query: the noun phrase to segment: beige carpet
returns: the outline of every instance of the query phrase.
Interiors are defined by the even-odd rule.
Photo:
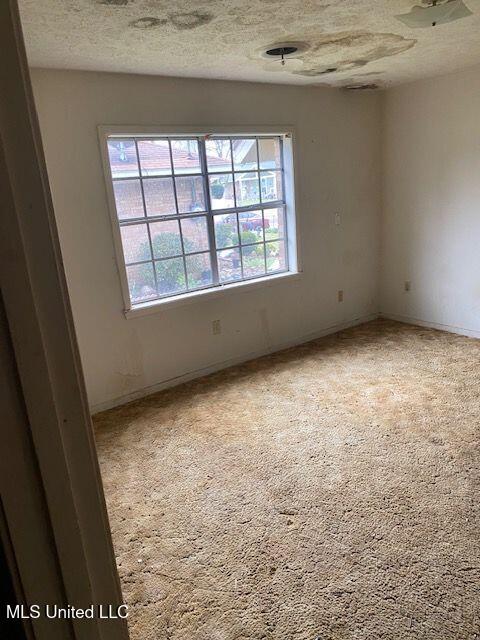
[[[95,420],[99,453],[124,596],[132,611],[129,623],[132,640],[411,640],[472,640],[480,637],[480,495],[479,491],[480,341],[453,335],[384,321],[378,321],[237,367],[98,415]]]

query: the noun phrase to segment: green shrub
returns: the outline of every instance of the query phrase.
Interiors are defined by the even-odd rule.
[[[218,248],[228,247],[234,244],[238,244],[236,237],[235,228],[228,224],[219,224],[216,228],[216,244]]]
[[[167,260],[155,263],[160,268],[157,271],[157,276],[159,287],[159,293],[165,293],[185,288],[186,284],[183,263],[183,258],[173,260]],[[155,257],[164,257],[181,254],[181,247],[179,235],[169,232],[152,237],[152,246]],[[144,282],[149,279],[150,269],[150,264],[144,264],[139,269],[138,284],[134,283],[132,289],[133,295],[137,297],[141,295],[141,290]],[[194,248],[192,243],[188,238],[184,238],[184,245],[186,252],[190,251]],[[146,243],[142,249],[150,253],[149,245]]]
[[[241,236],[242,242],[243,244],[247,244],[259,242],[261,239],[258,234],[254,231],[248,230],[241,230]],[[257,247],[260,249],[261,251],[261,247]]]

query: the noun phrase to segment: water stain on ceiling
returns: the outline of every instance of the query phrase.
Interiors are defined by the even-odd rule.
[[[360,76],[366,73],[376,76],[375,83],[385,86],[419,78],[454,71],[480,62],[480,0],[464,0],[474,15],[462,20],[428,29],[412,29],[397,20],[394,15],[408,12],[420,0],[260,0],[162,0],[18,0],[29,61],[32,66],[242,80],[296,84],[327,84],[338,87],[360,82]],[[274,74],[256,52],[274,43],[301,40],[309,45],[302,57],[303,67]]]
[[[199,11],[190,11],[192,12],[178,13],[169,16],[170,21],[177,29],[186,30],[194,29],[200,26],[208,24],[213,19],[213,15],[207,13],[203,13]]]
[[[369,91],[376,90],[380,88],[378,84],[374,83],[363,84],[361,83],[358,83],[354,84],[348,84],[343,87],[342,88],[348,91]]]
[[[408,39],[393,33],[342,32],[335,34],[328,34],[319,39],[308,51],[304,57],[304,68],[294,71],[295,74],[311,77],[333,73],[349,72],[358,68],[364,67],[370,63],[384,58],[400,54],[416,45],[417,40],[412,38]]]
[[[117,6],[124,6],[128,4],[130,0],[96,0],[97,3],[102,5]]]
[[[190,30],[209,23],[214,17],[210,14],[197,11],[193,11],[191,12],[170,14],[165,18],[159,18],[147,16],[134,20],[129,23],[131,27],[143,29],[149,29],[170,24],[178,30]]]
[[[141,29],[149,29],[157,27],[163,25],[167,23],[167,19],[160,19],[155,17],[146,16],[132,21],[129,24],[131,27]]]

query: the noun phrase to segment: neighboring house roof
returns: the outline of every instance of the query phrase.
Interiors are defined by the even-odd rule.
[[[232,142],[233,150],[234,152],[235,162],[239,164],[248,161],[248,156],[252,156],[249,159],[250,162],[256,163],[257,159],[256,154],[257,154],[256,145],[254,145],[252,139],[234,139]]]
[[[138,144],[139,154],[143,173],[164,171],[165,174],[170,173],[170,151],[166,141],[150,141],[140,140]],[[137,160],[135,147],[133,144],[120,141],[109,140],[109,151],[110,163],[113,175],[120,177],[119,174],[132,175],[137,174]],[[175,163],[187,170],[191,168],[194,173],[199,165],[198,153],[191,153],[186,150],[176,149],[174,155]],[[226,161],[209,153],[208,158],[209,165],[223,165]]]

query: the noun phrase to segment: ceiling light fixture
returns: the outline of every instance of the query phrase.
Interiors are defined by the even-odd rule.
[[[291,71],[299,69],[303,67],[303,61],[300,57],[308,48],[308,44],[301,42],[284,42],[280,43],[276,43],[260,49],[256,51],[266,62],[264,66],[265,70],[271,72]]]
[[[469,8],[464,4],[463,0],[432,0],[428,2],[428,6],[414,6],[409,13],[394,16],[397,18],[397,19],[410,28],[425,28],[451,22],[473,15]]]

